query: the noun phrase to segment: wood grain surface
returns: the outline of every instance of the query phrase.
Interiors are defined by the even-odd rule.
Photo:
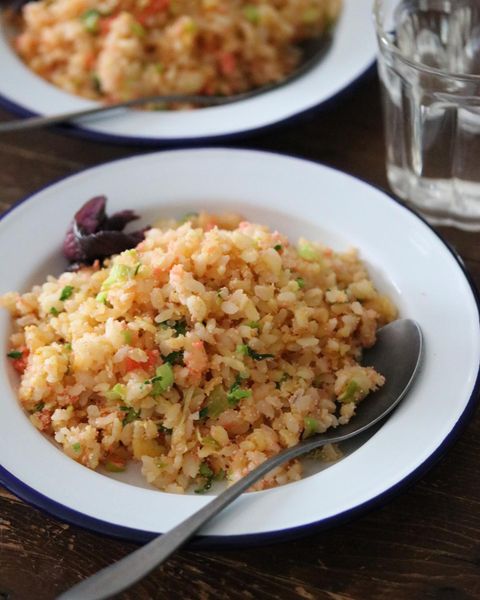
[[[297,540],[268,546],[216,551],[202,551],[186,548],[120,598],[127,600],[168,599],[217,600],[235,599],[378,600],[391,599],[474,600],[480,597],[480,420],[477,414],[470,421],[456,442],[430,472],[382,506],[339,526]],[[0,488],[0,600],[49,600],[79,580],[132,551],[136,545],[104,537],[60,522],[29,506]],[[296,123],[230,143],[235,146],[285,152],[328,164],[387,189],[378,81],[372,73],[346,96],[341,97],[334,105]],[[117,158],[149,151],[135,146],[104,144],[67,136],[61,132],[49,130],[0,136],[0,211],[50,182],[92,165]],[[441,234],[461,254],[476,283],[480,284],[480,247],[477,235],[442,227]],[[13,116],[0,110],[0,121]]]

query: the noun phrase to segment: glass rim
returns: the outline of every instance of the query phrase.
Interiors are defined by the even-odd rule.
[[[460,73],[442,70],[410,59],[404,56],[400,49],[391,42],[388,35],[383,26],[383,8],[386,0],[374,0],[373,13],[373,20],[381,52],[384,47],[402,62],[408,66],[419,71],[441,78],[448,78],[477,84],[480,83],[480,75]]]

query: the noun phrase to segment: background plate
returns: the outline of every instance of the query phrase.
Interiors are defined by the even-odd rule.
[[[311,109],[332,98],[351,84],[365,72],[375,59],[376,43],[371,17],[371,0],[344,0],[344,9],[337,27],[334,41],[328,53],[317,66],[302,77],[279,89],[254,98],[227,106],[188,111],[164,113],[128,110],[121,115],[104,116],[96,121],[92,120],[80,127],[80,131],[96,138],[112,141],[146,143],[199,141],[237,135],[267,127],[285,120]],[[48,115],[72,111],[95,106],[94,102],[71,95],[46,82],[27,68],[9,46],[4,31],[0,25],[0,51],[2,76],[0,80],[0,101],[6,108],[23,115],[34,114]]]

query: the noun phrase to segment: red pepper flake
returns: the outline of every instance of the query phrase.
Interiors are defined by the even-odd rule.
[[[159,13],[167,10],[170,4],[170,0],[150,0],[149,4],[137,15],[137,21],[143,25],[152,17]]]
[[[124,363],[123,363],[125,371],[128,372],[135,370],[139,368],[143,367],[144,363],[139,362],[134,360],[127,356],[124,360]]]
[[[51,414],[48,410],[44,409],[41,413],[37,414],[37,417],[40,423],[40,429],[43,431],[49,427],[51,423]]]
[[[85,57],[84,63],[85,69],[90,70],[92,70],[95,64],[96,60],[96,56],[94,52],[89,52]]]
[[[113,21],[116,17],[118,15],[110,15],[112,16],[105,17],[100,19],[99,25],[100,29],[100,33],[102,36],[106,36],[109,32]]]
[[[23,374],[26,368],[29,352],[27,348],[22,348],[17,351],[22,353],[20,357],[12,359],[12,363],[11,363],[13,367],[18,373]]]
[[[142,362],[134,360],[127,356],[124,360],[123,365],[126,372],[128,372],[139,369],[149,370],[158,364],[160,355],[158,350],[154,349],[152,350],[147,350],[146,352],[148,357],[147,361]]]
[[[155,267],[153,270],[153,274],[155,278],[156,279],[160,281],[158,282],[166,282],[168,277],[168,271],[161,267]]]
[[[232,75],[236,71],[237,63],[236,58],[233,53],[229,52],[222,52],[219,56],[218,60],[219,60],[220,69],[223,74],[227,76]]]

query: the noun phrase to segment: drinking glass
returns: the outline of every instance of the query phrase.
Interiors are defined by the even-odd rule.
[[[422,213],[431,223],[452,225],[466,230],[480,230],[480,0],[376,0],[374,6],[374,19],[379,47],[378,68],[382,89],[386,142],[386,164],[388,180],[395,193]]]

